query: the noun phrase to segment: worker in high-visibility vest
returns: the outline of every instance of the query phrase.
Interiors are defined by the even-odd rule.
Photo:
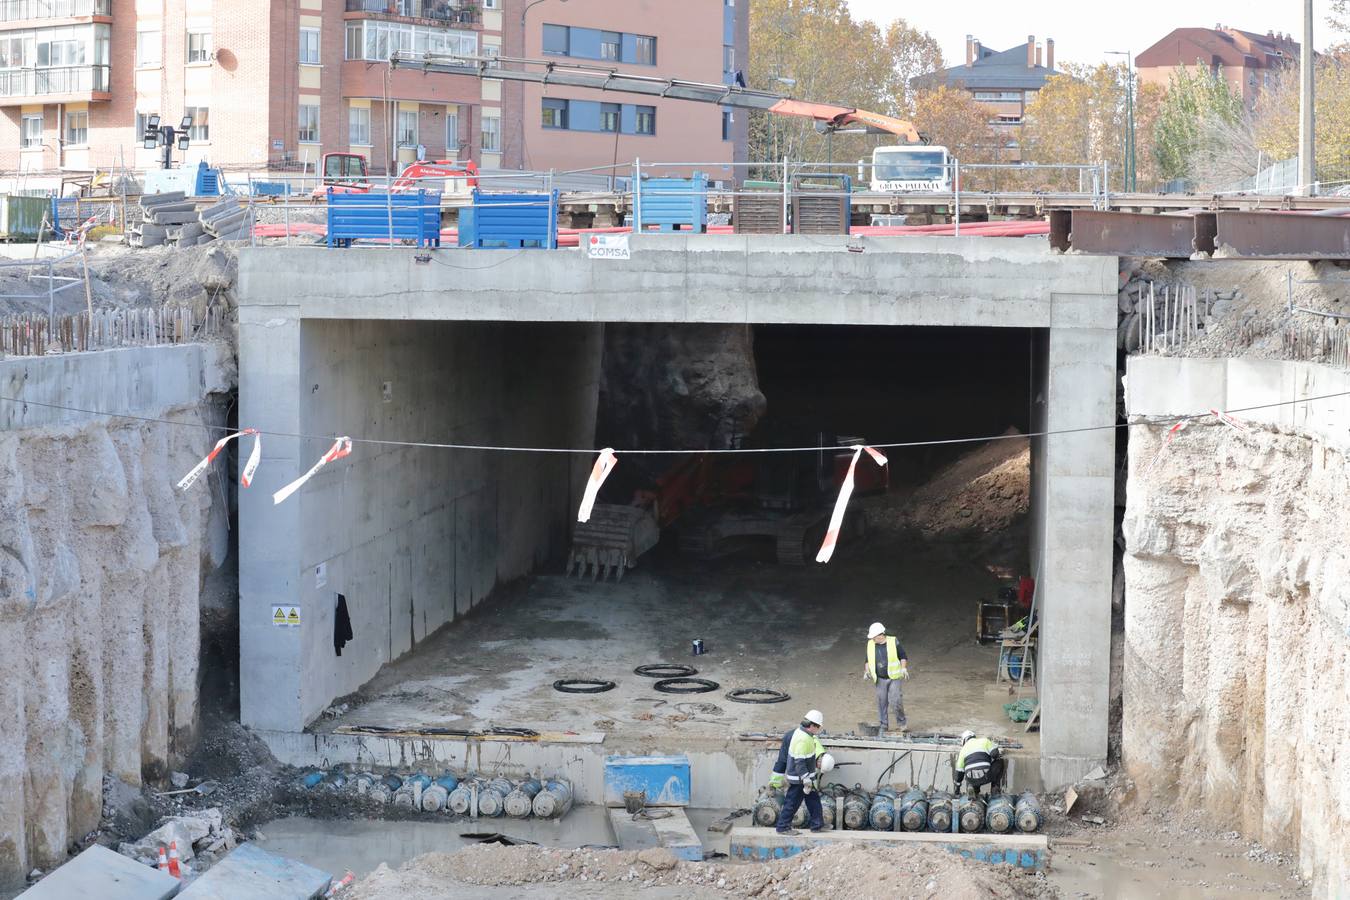
[[[895,636],[888,635],[881,622],[873,622],[868,631],[865,658],[864,679],[875,684],[880,730],[889,731],[889,712],[893,709],[898,730],[904,731],[907,726],[901,682],[908,678],[907,655]]]
[[[792,820],[801,804],[805,802],[808,813],[808,827],[813,832],[823,831],[823,811],[819,793],[820,779],[835,766],[832,756],[826,752],[817,736],[823,728],[823,713],[813,709],[806,713],[797,729],[785,738],[787,757],[786,770],[783,774],[788,786],[776,825],[777,833],[787,835],[799,834],[792,826]]]
[[[989,785],[991,796],[996,786],[1002,785],[1005,766],[1001,751],[996,742],[987,737],[980,737],[968,730],[961,735],[961,748],[957,757],[954,777],[957,793],[961,791],[964,785],[968,793],[978,796],[981,786]]]

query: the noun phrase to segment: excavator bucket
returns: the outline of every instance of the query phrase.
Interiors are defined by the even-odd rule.
[[[595,504],[588,522],[577,523],[567,565],[567,574],[594,580],[621,579],[626,569],[634,566],[639,556],[655,545],[659,538],[659,527],[651,511],[637,507],[606,504]]]

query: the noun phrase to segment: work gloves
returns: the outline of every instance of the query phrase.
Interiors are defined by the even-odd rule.
[[[907,680],[909,676],[907,665],[907,661],[901,661],[899,675],[899,680]]]
[[[768,782],[770,787],[776,789],[782,789],[786,783],[785,775],[781,773],[773,773]]]

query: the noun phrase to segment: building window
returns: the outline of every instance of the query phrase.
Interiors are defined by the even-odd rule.
[[[0,68],[22,68],[28,64],[27,42],[21,36],[12,38],[0,38]]]
[[[655,129],[656,109],[652,106],[635,106],[636,115],[635,120],[635,133],[643,135],[655,135]]]
[[[983,102],[1018,102],[1023,99],[1021,91],[976,91],[972,93],[975,100]]]
[[[500,152],[501,144],[500,138],[501,130],[501,121],[499,115],[483,115],[481,129],[481,151],[486,152]]]
[[[161,56],[162,34],[159,30],[149,30],[145,31],[138,31],[136,37],[136,66],[141,67],[157,67],[161,65]]]
[[[543,29],[543,52],[547,54],[560,55],[569,55],[569,30],[567,26],[544,24]]]
[[[636,50],[634,62],[639,64],[656,65],[656,37],[637,35],[635,39]]]
[[[189,139],[193,142],[204,142],[210,140],[209,107],[185,107],[184,116],[190,116],[192,120],[189,130]]]
[[[84,55],[84,43],[79,40],[47,40],[36,43],[37,67],[64,67],[81,65],[85,62]]]
[[[364,59],[364,47],[363,24],[360,20],[346,23],[346,34],[344,58],[348,60],[359,60]]]
[[[314,28],[301,28],[299,32],[299,62],[303,64],[318,65],[321,59],[320,52],[320,29]]]
[[[369,107],[353,107],[349,107],[349,144],[355,146],[371,146],[371,120]]]
[[[489,59],[488,67],[495,68],[500,68],[500,63],[496,60],[499,57],[501,48],[497,45],[484,44],[482,48],[482,55]]]
[[[622,37],[620,33],[603,31],[600,38],[600,59],[619,62],[621,53]]]
[[[500,4],[500,0],[482,0],[482,8],[486,10],[490,9],[494,10],[499,8]]]
[[[299,124],[298,139],[300,143],[319,143],[319,119],[320,107],[315,104],[307,104],[301,103],[299,107]]]
[[[722,112],[722,140],[731,140],[732,126],[734,122],[734,115],[732,111],[724,109]]]
[[[186,60],[188,64],[209,62],[213,58],[212,45],[212,33],[208,31],[188,31],[187,36],[187,53]]]
[[[724,45],[723,62],[723,69],[724,73],[731,73],[735,71],[735,51],[734,46],[728,45]]]
[[[26,115],[22,115],[21,146],[26,149],[42,147],[42,135],[43,121],[41,115]]]
[[[401,147],[415,147],[418,143],[418,111],[411,111],[400,110],[397,112],[396,129],[397,144]]]
[[[456,157],[458,153],[460,144],[458,113],[452,107],[447,109],[445,118],[446,130],[446,151],[448,157]]]
[[[66,113],[65,143],[69,146],[86,146],[88,142],[88,110],[70,111]]]
[[[568,129],[568,101],[551,98],[544,98],[542,102],[542,124],[544,128],[561,129]]]
[[[621,125],[621,105],[612,103],[601,103],[600,125],[601,131],[613,133],[620,131]]]

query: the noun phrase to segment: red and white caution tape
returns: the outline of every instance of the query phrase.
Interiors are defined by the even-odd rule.
[[[178,489],[187,490],[202,475],[230,441],[245,435],[254,434],[254,442],[249,459],[241,476],[241,484],[248,488],[260,459],[260,442],[261,436],[257,429],[248,428],[231,434],[219,440],[208,454],[188,473],[177,484]]]
[[[350,437],[338,437],[333,445],[304,475],[277,491],[273,494],[274,506],[284,501],[301,487],[322,468],[329,462],[348,456],[352,451],[352,441]]]
[[[600,488],[618,461],[612,448],[603,448],[595,462],[584,492],[578,513],[578,521],[583,523],[588,522]]]
[[[864,449],[879,466],[887,465],[887,458],[874,448],[854,444],[854,452],[838,496],[823,543],[816,557],[817,563],[827,563],[831,558],[837,542],[847,505],[854,489],[854,478],[855,468]]]
[[[1180,431],[1184,430],[1190,423],[1191,419],[1183,419],[1175,424],[1170,428],[1157,452],[1152,460],[1144,470],[1145,473],[1151,472],[1158,464],[1164,454],[1168,449],[1172,441]]]
[[[1243,422],[1225,413],[1212,408],[1209,412],[1222,422],[1242,434],[1250,434],[1251,428]]]

